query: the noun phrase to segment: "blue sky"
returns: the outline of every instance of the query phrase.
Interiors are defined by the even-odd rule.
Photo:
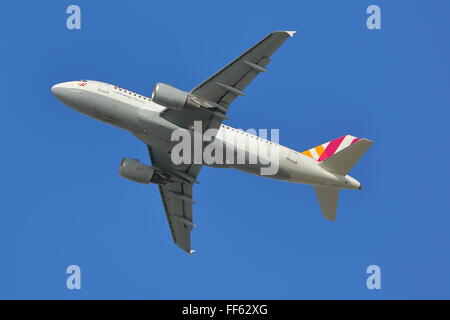
[[[2,110],[2,174],[0,212],[0,298],[113,299],[385,299],[450,298],[450,262],[449,149],[450,57],[450,7],[447,1],[329,1],[322,1],[226,1],[128,1],[124,2],[84,1],[9,2],[2,4],[0,23],[2,34],[1,66]],[[336,224],[323,219],[311,187],[274,181],[236,171],[204,168],[194,192],[196,229],[191,242],[200,253],[190,256],[173,245],[156,185],[133,184],[116,174],[123,156],[149,161],[145,146],[129,133],[80,115],[53,98],[49,89],[55,83],[86,78],[109,82],[149,96],[155,82],[165,82],[188,91],[273,30],[299,30],[273,57],[268,73],[261,75],[231,107],[227,124],[242,128],[280,128],[280,143],[301,151],[347,133],[372,139],[376,143],[350,173],[364,184],[364,191],[342,191]],[[72,3],[81,6],[82,30],[69,31],[66,27],[66,7]],[[67,290],[65,268],[74,263],[82,269],[82,290]],[[366,9],[372,3],[382,7],[382,30],[366,29]],[[382,290],[366,289],[366,267],[373,264],[381,266]]]

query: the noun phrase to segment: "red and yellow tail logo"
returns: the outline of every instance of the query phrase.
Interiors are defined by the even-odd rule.
[[[346,135],[318,146],[301,153],[316,160],[320,162],[330,157],[354,143],[360,140],[360,139],[350,135]]]

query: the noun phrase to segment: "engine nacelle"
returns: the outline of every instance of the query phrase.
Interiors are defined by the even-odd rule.
[[[153,91],[152,96],[152,100],[157,103],[165,107],[177,110],[182,110],[185,106],[188,100],[189,93],[178,89],[166,84],[161,83],[157,83]]]
[[[120,165],[119,172],[120,175],[125,178],[135,182],[147,184],[151,183],[162,184],[167,183],[168,177],[165,177],[163,173],[158,171],[153,167],[142,164],[139,160],[135,159],[127,158],[123,158]]]

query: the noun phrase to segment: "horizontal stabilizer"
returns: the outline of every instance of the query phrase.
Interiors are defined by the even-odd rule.
[[[344,149],[321,162],[321,166],[328,171],[337,174],[342,175],[346,175],[350,170],[358,161],[360,159],[373,143],[374,142],[363,138],[351,144]]]
[[[335,188],[321,187],[314,187],[315,192],[320,205],[320,207],[325,218],[336,222],[336,211],[338,200],[339,189]]]

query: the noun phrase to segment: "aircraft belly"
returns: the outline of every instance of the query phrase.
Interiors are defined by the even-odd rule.
[[[131,130],[133,134],[146,144],[161,150],[167,151],[169,152],[178,141],[171,141],[171,137],[174,130],[180,129],[179,127],[161,117],[160,116],[160,112],[143,108],[137,108],[136,113],[137,125]]]

